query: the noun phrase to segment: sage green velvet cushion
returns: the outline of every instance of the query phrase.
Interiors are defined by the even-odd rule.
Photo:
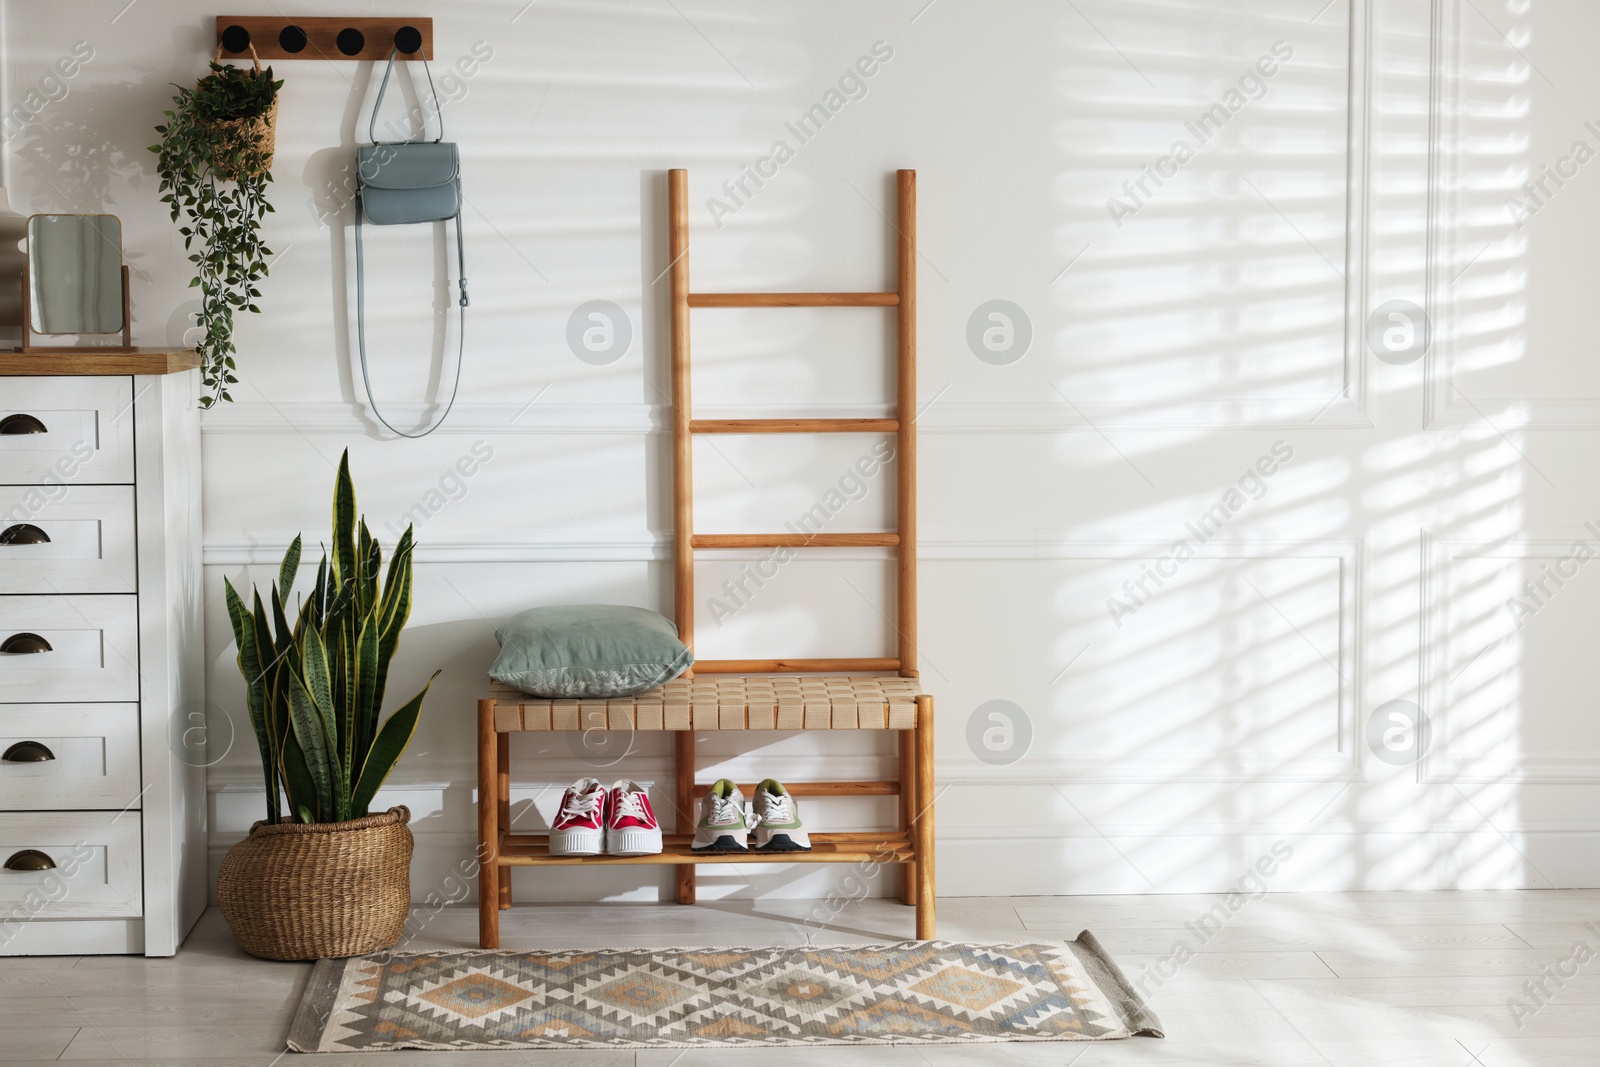
[[[489,673],[491,677],[531,695],[554,698],[599,698],[636,694],[676,678],[693,663],[693,655],[678,639],[675,625],[656,612],[640,608],[614,605],[578,605],[533,608],[516,615],[495,632],[502,648]]]

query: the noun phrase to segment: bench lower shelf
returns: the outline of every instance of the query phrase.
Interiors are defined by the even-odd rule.
[[[904,832],[870,832],[811,833],[812,850],[805,852],[696,852],[691,849],[692,835],[665,834],[662,853],[642,856],[555,856],[550,854],[546,836],[508,834],[502,836],[498,860],[504,866],[658,865],[738,863],[815,863],[822,862],[907,863],[915,860],[913,844]]]

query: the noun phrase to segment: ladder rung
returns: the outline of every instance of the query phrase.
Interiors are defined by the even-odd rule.
[[[691,548],[720,549],[795,547],[894,547],[900,544],[898,533],[802,533],[798,534],[699,534],[690,536]]]
[[[691,669],[696,674],[842,673],[863,672],[897,672],[900,668],[899,658],[819,658],[815,659],[781,659],[759,660],[710,659],[696,660]]]
[[[698,434],[830,433],[898,433],[899,421],[895,418],[819,418],[815,419],[750,419],[690,420],[690,432]]]
[[[899,294],[894,292],[811,292],[807,293],[691,293],[687,295],[687,303],[690,308],[725,307],[805,307],[809,306],[828,307],[891,307],[899,305]]]

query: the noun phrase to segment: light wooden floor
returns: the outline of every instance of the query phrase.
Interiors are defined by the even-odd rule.
[[[1248,904],[1163,986],[1147,983],[1169,1037],[1104,1043],[905,1048],[625,1052],[412,1052],[304,1057],[284,1051],[283,1039],[309,965],[268,963],[241,955],[215,911],[209,911],[176,958],[0,958],[0,1063],[161,1064],[165,1067],[268,1067],[275,1062],[487,1066],[498,1065],[689,1067],[696,1065],[1057,1065],[1144,1064],[1500,1067],[1600,1065],[1600,956],[1590,962],[1519,1029],[1505,1003],[1544,967],[1565,958],[1579,941],[1600,953],[1600,937],[1582,924],[1600,921],[1600,891],[1274,894]],[[505,948],[707,944],[802,944],[897,939],[911,934],[910,910],[884,900],[851,904],[830,920],[820,901],[760,901],[699,906],[606,904],[517,907],[501,921]],[[1221,898],[1208,896],[969,898],[940,900],[940,937],[999,940],[1069,938],[1085,927],[1093,929],[1136,983],[1180,938],[1198,944],[1186,927]],[[475,947],[475,913],[470,907],[415,914],[408,948]]]

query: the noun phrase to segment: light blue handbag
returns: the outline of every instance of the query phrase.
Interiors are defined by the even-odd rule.
[[[385,427],[401,437],[424,438],[440,426],[453,408],[459,386],[464,348],[464,325],[468,296],[460,215],[462,200],[457,144],[443,141],[442,116],[426,60],[422,60],[439,117],[440,135],[432,141],[377,142],[375,123],[399,49],[391,53],[369,123],[369,138],[375,143],[357,148],[357,202],[356,224],[358,341],[364,386],[372,412]],[[461,310],[457,365],[450,400],[441,416],[421,433],[407,433],[394,427],[381,413],[372,394],[365,341],[363,220],[374,225],[412,224],[454,220],[457,235],[459,302]]]

